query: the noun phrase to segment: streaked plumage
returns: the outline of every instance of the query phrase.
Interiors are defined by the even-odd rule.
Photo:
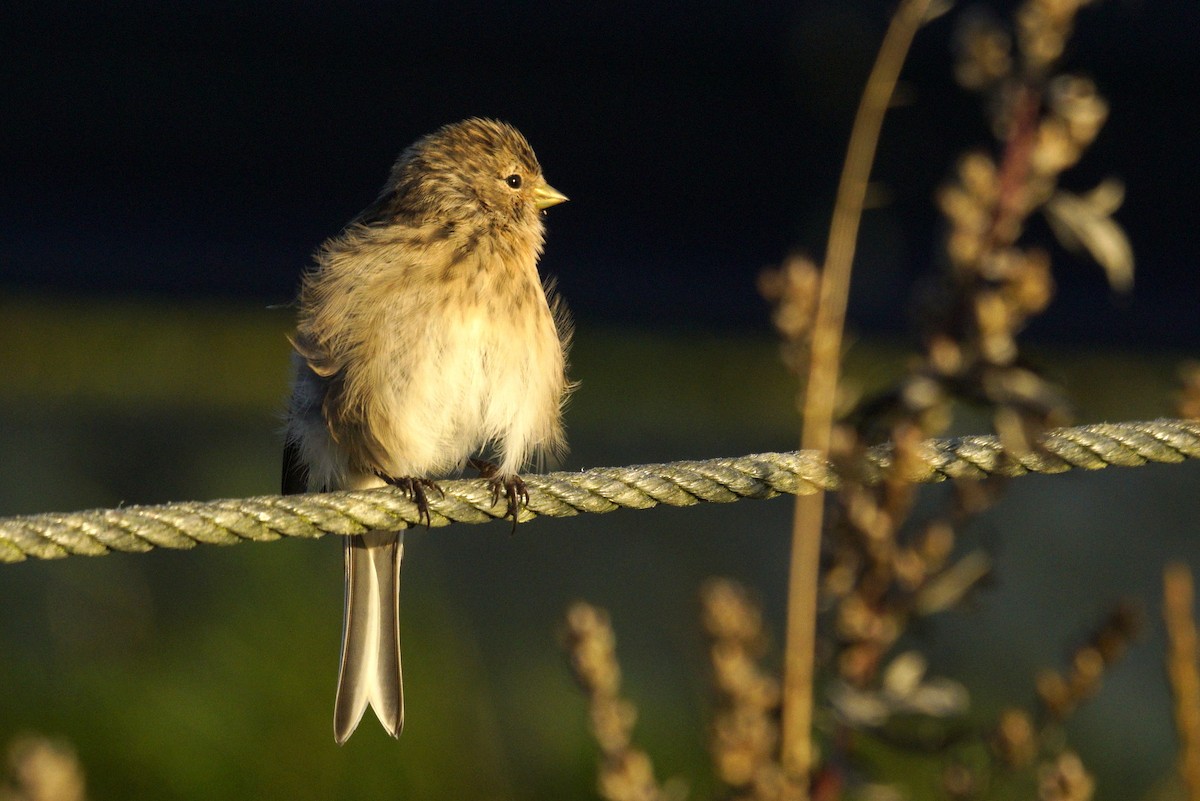
[[[339,235],[324,243],[302,285],[298,326],[293,338],[295,368],[284,464],[284,492],[376,487],[391,479],[434,479],[457,471],[474,455],[493,455],[499,481],[511,483],[528,460],[563,449],[561,407],[569,387],[565,367],[568,327],[537,272],[544,237],[541,209],[567,199],[546,184],[533,150],[514,127],[491,120],[471,119],[439,129],[401,154],[380,197]],[[341,670],[335,714],[335,737],[340,744],[353,732],[368,702],[393,737],[404,726],[398,619],[399,567],[404,545],[399,536],[376,532],[347,540],[345,551],[347,584]]]

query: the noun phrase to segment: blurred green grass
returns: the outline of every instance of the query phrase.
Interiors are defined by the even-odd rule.
[[[65,736],[80,750],[93,798],[376,798],[384,795],[546,799],[593,794],[595,749],[586,736],[586,717],[557,650],[554,628],[568,601],[582,596],[611,610],[629,692],[641,709],[638,738],[655,758],[659,776],[685,775],[698,799],[711,789],[704,748],[705,670],[693,596],[706,575],[731,575],[759,589],[774,631],[781,631],[790,505],[780,501],[535,522],[509,538],[505,525],[414,532],[405,567],[404,629],[409,724],[399,744],[388,740],[369,717],[345,749],[332,744],[331,711],[341,599],[339,545],[329,539],[0,566],[0,743],[27,729]],[[275,492],[292,310],[210,303],[6,296],[0,306],[0,515],[191,498],[233,497]],[[964,679],[985,699],[1027,701],[1033,670],[1061,658],[1118,595],[1135,594],[1154,604],[1156,574],[1167,556],[1197,557],[1193,523],[1200,512],[1194,465],[1015,481],[1006,503],[979,522],[974,537],[996,553],[1000,583],[966,613],[938,617],[913,636],[939,669]],[[794,381],[782,368],[770,336],[584,329],[577,334],[572,373],[582,382],[567,411],[572,450],[563,467],[705,457],[795,447]],[[1150,633],[1073,730],[1101,781],[1100,800],[1144,787],[1170,766],[1169,715],[1152,612]],[[1147,418],[1169,413],[1177,355],[1034,348],[1031,356],[1069,388],[1083,421]],[[848,382],[861,389],[877,388],[904,370],[907,350],[899,343],[862,340],[847,352]]]

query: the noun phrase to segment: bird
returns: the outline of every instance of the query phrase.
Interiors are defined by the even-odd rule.
[[[493,506],[503,504],[515,527],[520,504],[529,498],[519,472],[529,464],[560,456],[565,448],[562,408],[573,386],[566,373],[571,325],[551,281],[542,279],[537,266],[545,243],[544,211],[568,199],[547,183],[532,147],[514,126],[494,119],[472,118],[438,128],[402,151],[377,199],[319,249],[300,283],[296,329],[291,335],[293,374],[284,440],[283,493],[398,487],[408,493],[429,525],[428,493],[441,491],[436,482],[472,464],[491,482]],[[370,704],[387,734],[399,738],[405,720],[399,621],[400,568],[403,555],[403,533],[370,531],[344,538],[345,587],[341,652],[334,718],[335,742],[345,744]]]

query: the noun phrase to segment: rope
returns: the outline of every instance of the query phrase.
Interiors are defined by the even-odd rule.
[[[395,530],[419,524],[417,508],[400,490],[386,489],[179,503],[0,518],[0,563],[114,552],[142,552],[157,548],[188,549],[199,543],[227,545],[247,540],[268,541],[286,537],[316,538],[328,534],[351,535],[374,529]],[[609,512],[619,508],[645,509],[660,504],[688,506],[703,502],[729,503],[744,498],[764,499],[783,494],[806,494],[838,488],[838,474],[813,451],[802,451],[525,476],[530,498],[519,519]],[[1200,421],[1160,419],[1155,421],[1089,425],[1048,431],[1040,441],[1040,449],[1008,454],[994,435],[925,441],[919,448],[917,465],[906,465],[906,480],[922,483],[1041,473],[1061,473],[1075,468],[1093,470],[1111,466],[1139,466],[1149,462],[1175,463],[1200,457]],[[494,505],[486,480],[439,481],[443,494],[429,493],[430,526],[486,522],[504,515],[505,501]],[[859,472],[867,482],[879,481],[893,469],[892,447],[886,444],[869,450]]]

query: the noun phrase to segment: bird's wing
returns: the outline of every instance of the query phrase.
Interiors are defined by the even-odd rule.
[[[322,378],[328,378],[336,374],[342,369],[343,365],[323,344],[316,341],[313,337],[297,331],[295,335],[289,335],[288,339],[294,350],[304,361],[312,372]]]

